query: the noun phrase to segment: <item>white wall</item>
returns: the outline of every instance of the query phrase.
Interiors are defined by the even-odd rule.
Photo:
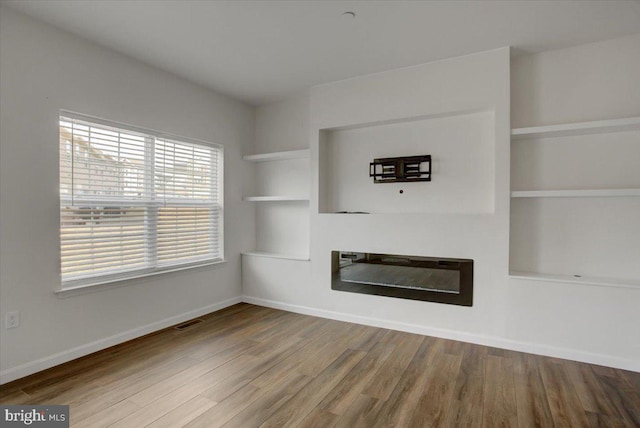
[[[3,321],[6,311],[20,310],[21,324],[17,329],[0,329],[0,368],[4,382],[164,326],[239,301],[241,294],[240,251],[254,247],[254,212],[243,205],[239,197],[249,185],[244,177],[253,173],[240,156],[253,151],[255,109],[31,19],[2,6],[0,26],[0,218],[1,245],[0,270],[0,316]],[[225,148],[225,241],[227,264],[161,275],[145,279],[127,281],[101,291],[60,298],[53,291],[59,283],[58,117],[60,108],[183,136],[223,144]]]
[[[255,149],[256,153],[264,153],[308,148],[309,107],[309,91],[302,91],[283,101],[256,108],[256,136]]]
[[[308,255],[309,249],[309,201],[280,201],[278,202],[255,202],[256,216],[256,251],[286,254]],[[255,163],[255,195],[262,196],[290,196],[304,198],[309,198],[309,159],[297,159]]]
[[[305,201],[289,201],[285,202],[264,202],[256,203],[256,250],[266,252],[289,255],[308,256],[309,252],[309,203]]]
[[[640,116],[640,34],[622,38],[516,58],[512,62],[511,98],[513,128]],[[515,269],[563,270],[585,275],[638,279],[640,273],[640,201],[636,198],[591,198],[583,200],[562,200],[518,201],[513,204],[514,226],[513,237],[527,243],[516,248],[512,262]],[[508,337],[555,348],[564,348],[588,360],[640,370],[640,289],[618,288],[510,279],[510,299],[517,303],[508,313]],[[535,185],[541,188],[551,188],[558,183],[567,188],[637,187],[640,183],[640,133],[634,132],[538,142],[532,147],[519,142],[514,145],[513,188]],[[539,166],[536,172],[528,168],[526,159],[533,156]],[[552,163],[564,161],[567,165],[563,170]],[[589,175],[585,170],[593,166],[598,173]],[[538,250],[537,259],[525,253]],[[552,149],[555,159],[547,154]]]
[[[255,203],[256,217],[256,243],[255,250],[259,251],[308,257],[309,249],[309,203],[305,201],[281,202]],[[253,153],[265,153],[303,149],[308,147],[309,96],[306,91],[294,95],[283,102],[276,103],[256,108],[256,141]],[[261,162],[254,165],[255,183],[251,191],[252,195],[309,197],[309,159],[296,159],[270,162]]]
[[[512,127],[515,128],[637,116],[640,112],[640,85],[637,80],[640,73],[640,34],[627,37],[515,58],[512,64]]]
[[[245,297],[248,301],[344,319],[431,334],[460,337],[479,336],[502,336],[504,329],[508,252],[509,84],[509,50],[501,49],[493,51],[348,80],[312,88],[309,137],[312,152],[311,262],[303,262],[245,258],[243,262],[243,284]],[[319,169],[320,132],[346,127],[370,126],[392,122],[404,123],[416,118],[432,119],[479,111],[488,111],[491,141],[462,139],[456,143],[472,149],[474,143],[483,148],[481,157],[490,163],[489,182],[481,206],[465,207],[463,212],[451,205],[445,213],[383,213],[357,216],[319,213],[319,183],[332,171]],[[471,258],[475,260],[475,281],[474,306],[470,308],[333,291],[330,287],[330,250],[348,250],[449,257]],[[437,189],[445,184],[434,174],[434,182],[422,184]],[[367,163],[361,173],[367,176]],[[382,193],[385,185],[378,185]]]
[[[359,216],[312,215],[311,263],[253,258],[243,263],[244,300],[306,313],[458,339],[473,342],[636,370],[640,371],[640,290],[509,279],[507,275],[509,214],[509,173],[508,112],[496,111],[495,194],[495,212],[487,215],[403,215],[400,222],[395,214]],[[484,104],[470,101],[484,94],[484,101],[491,99],[498,110],[508,107],[508,86],[511,79],[511,125],[520,127],[634,116],[640,116],[640,35],[512,59],[510,71],[504,53],[491,52],[324,85],[313,89],[309,131],[310,145],[317,148],[319,129],[396,119],[426,112],[448,112],[473,104],[476,108]],[[475,258],[476,262],[476,284],[473,309],[371,296],[330,291],[329,253],[333,249],[390,252]],[[290,122],[274,119],[268,127],[272,135],[278,127],[296,127]],[[311,164],[315,190],[319,184],[316,152]],[[608,173],[607,184],[628,183],[628,179]],[[293,143],[280,141],[268,147],[274,151]],[[300,103],[301,94],[289,100],[291,108]],[[270,119],[266,113],[272,106],[261,107],[265,121]],[[454,226],[460,228],[451,240],[450,235]],[[279,273],[285,270],[292,273],[283,278]],[[513,184],[521,185],[521,174]],[[311,204],[318,204],[317,193]],[[607,210],[617,210],[614,203]]]
[[[320,130],[392,121],[418,117],[432,117],[474,111],[492,110],[493,144],[486,145],[493,168],[492,192],[494,196],[491,214],[474,212],[470,209],[464,213],[376,214],[357,216],[326,214],[317,214],[317,199],[312,200],[312,242],[311,251],[314,292],[305,304],[321,304],[324,309],[361,316],[426,327],[436,330],[458,331],[483,335],[497,335],[501,334],[506,279],[508,246],[509,90],[509,49],[491,51],[343,81],[313,88],[311,99],[311,124],[310,129],[312,157],[318,156],[319,144],[317,136]],[[330,250],[342,250],[474,259],[474,305],[470,308],[373,296],[364,296],[330,290]],[[313,163],[312,180],[318,184],[324,172]],[[434,174],[433,181],[424,185],[436,188],[442,185]],[[311,187],[318,195],[318,185]]]
[[[325,156],[321,157],[320,168],[326,176],[326,186],[320,190],[327,193],[319,199],[326,201],[326,207],[320,206],[320,212],[359,211],[379,213],[491,213],[494,209],[494,119],[492,110],[442,117],[421,118],[394,123],[325,131],[324,144]],[[369,164],[373,159],[428,154],[432,157],[432,182],[375,183],[368,173]]]

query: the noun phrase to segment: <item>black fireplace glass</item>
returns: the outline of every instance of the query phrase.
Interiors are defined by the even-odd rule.
[[[390,254],[366,253],[350,251],[332,251],[332,289],[342,291],[444,303],[466,306],[472,306],[473,282],[473,260],[464,259],[400,255]]]

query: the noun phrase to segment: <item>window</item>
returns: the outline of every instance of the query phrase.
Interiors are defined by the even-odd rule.
[[[223,260],[222,146],[198,142],[64,112],[60,115],[60,196],[61,276],[63,289],[96,284]]]

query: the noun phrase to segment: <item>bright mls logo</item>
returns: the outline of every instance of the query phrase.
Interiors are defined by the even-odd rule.
[[[0,405],[1,414],[0,427],[23,427],[27,426],[47,428],[69,428],[69,406],[63,405],[23,406],[16,405],[8,406]]]

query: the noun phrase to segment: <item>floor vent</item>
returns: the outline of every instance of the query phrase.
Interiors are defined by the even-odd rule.
[[[174,326],[174,329],[181,331],[182,331],[192,326],[200,323],[204,321],[201,319],[194,319],[196,320],[191,320],[181,324]]]

